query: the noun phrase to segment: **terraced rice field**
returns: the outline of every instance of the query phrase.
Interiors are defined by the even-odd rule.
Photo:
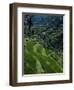
[[[63,71],[63,67],[62,62],[63,64],[62,58],[63,57],[61,57],[52,50],[51,49],[49,50],[43,47],[42,43],[41,45],[37,40],[30,39],[32,38],[28,39],[30,38],[25,38],[24,41],[24,74],[34,74],[49,73],[62,73]]]

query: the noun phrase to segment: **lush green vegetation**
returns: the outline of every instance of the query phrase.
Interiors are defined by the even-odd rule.
[[[24,17],[24,73],[27,74],[32,74],[49,73],[59,73],[63,72],[63,16],[57,15],[56,16],[50,15],[51,16],[45,15],[23,15]]]

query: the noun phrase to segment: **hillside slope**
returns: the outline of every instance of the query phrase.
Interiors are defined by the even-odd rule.
[[[25,46],[24,50],[25,48],[24,52],[25,50],[24,55],[25,55],[24,60],[24,67],[25,65],[24,69],[24,73],[27,74],[31,74],[46,73],[61,73],[63,71],[62,66],[62,62],[61,64],[62,58],[61,57],[57,55],[54,51],[50,50],[49,51],[43,47],[40,43],[35,40],[27,38],[26,37],[24,44],[25,42]]]

